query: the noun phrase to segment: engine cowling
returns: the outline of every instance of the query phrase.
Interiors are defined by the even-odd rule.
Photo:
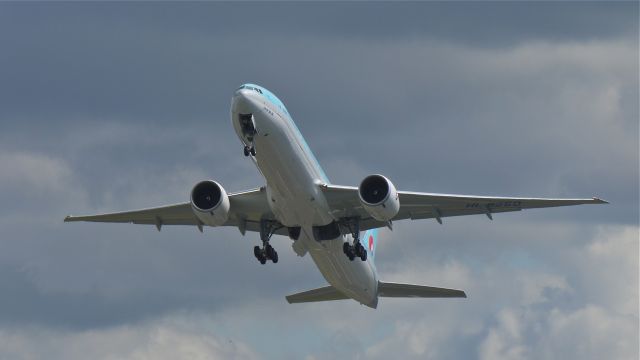
[[[230,203],[227,193],[223,187],[217,182],[210,180],[206,180],[200,182],[195,185],[191,192],[191,206],[197,218],[204,224],[212,226],[222,226],[227,220],[229,215]]]
[[[366,177],[360,184],[358,191],[360,201],[367,213],[376,220],[385,222],[391,220],[399,212],[400,204],[397,190],[391,181],[382,175],[371,175]]]

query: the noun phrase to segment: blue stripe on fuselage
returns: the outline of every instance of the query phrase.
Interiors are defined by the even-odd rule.
[[[296,135],[298,139],[303,146],[305,151],[309,155],[313,162],[315,166],[317,171],[320,175],[325,183],[330,184],[330,182],[326,174],[320,165],[317,159],[311,150],[308,144],[302,135],[299,129],[296,124],[291,117],[283,102],[273,93],[267,89],[261,86],[255,84],[248,83],[241,86],[244,87],[251,87],[259,89],[262,93],[262,94],[269,102],[282,110],[286,116],[287,120],[293,125],[293,129],[295,129]]]

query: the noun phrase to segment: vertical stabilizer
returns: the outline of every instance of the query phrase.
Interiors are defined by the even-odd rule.
[[[367,251],[368,255],[372,262],[375,258],[375,252],[377,247],[377,243],[379,236],[379,229],[371,229],[366,231],[361,237],[361,243]]]

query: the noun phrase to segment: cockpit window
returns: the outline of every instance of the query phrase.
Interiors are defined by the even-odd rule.
[[[255,91],[261,94],[263,94],[263,91],[262,93],[261,89],[248,85],[243,85],[239,87],[238,90],[242,89],[246,89]]]
[[[282,110],[285,114],[289,115],[288,111],[284,105],[281,100],[280,100],[272,93],[267,89],[258,87],[257,85],[249,84],[244,84],[238,88],[238,90],[242,89],[246,89],[255,91],[259,93],[265,97],[268,101]]]

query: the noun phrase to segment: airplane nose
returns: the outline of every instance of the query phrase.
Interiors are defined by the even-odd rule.
[[[239,89],[237,90],[236,90],[233,96],[234,103],[235,102],[246,101],[249,97],[249,91],[245,89]]]
[[[234,92],[234,97],[247,97],[250,91],[246,89],[242,88],[239,89]]]
[[[251,91],[246,89],[239,89],[235,91],[232,100],[232,110],[235,112],[245,113],[249,113],[253,112],[249,109],[252,107],[253,103]]]

